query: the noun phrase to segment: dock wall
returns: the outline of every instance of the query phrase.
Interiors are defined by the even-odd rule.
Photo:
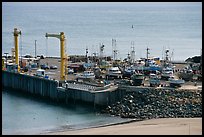
[[[17,91],[21,92],[21,91],[30,93],[53,99],[57,99],[57,88],[58,84],[57,81],[46,79],[45,79],[38,77],[21,74],[12,72],[2,71],[2,86],[8,88],[14,89]]]
[[[83,102],[90,103],[94,106],[98,105],[101,106],[107,106],[112,104],[122,99],[125,94],[126,94],[126,90],[118,90],[110,92],[109,91],[105,92],[92,92],[79,90],[62,88],[63,87],[58,87],[58,81],[46,79],[34,76],[30,76],[28,75],[11,72],[6,71],[2,71],[2,86],[4,87],[13,89],[18,92],[25,92],[44,97],[49,98],[53,100],[68,103],[76,103],[81,101]]]
[[[44,97],[49,98],[53,100],[58,101],[65,103],[70,103],[85,102],[90,104],[94,106],[94,107],[98,105],[101,106],[107,106],[117,102],[121,100],[124,96],[130,92],[144,91],[148,88],[132,86],[119,86],[118,90],[113,91],[97,92],[92,92],[75,89],[73,89],[58,87],[58,81],[41,78],[39,77],[26,75],[12,72],[4,71],[2,71],[2,86],[4,87],[13,89],[18,92],[25,92]]]
[[[126,93],[126,91],[124,90],[117,90],[110,92],[111,91],[101,92],[93,92],[78,90],[74,89],[70,89],[58,88],[58,99],[60,100],[64,100],[62,101],[70,103],[68,102],[76,103],[77,101],[81,101],[89,103],[93,105],[94,106],[107,106],[112,104],[116,102],[121,100]]]

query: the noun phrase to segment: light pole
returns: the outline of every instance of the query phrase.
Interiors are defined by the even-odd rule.
[[[88,52],[88,48],[86,48],[86,61],[88,64],[88,54],[87,56]]]
[[[3,53],[6,54],[6,66],[7,64],[7,57],[8,53]]]
[[[7,70],[7,57],[8,53],[3,53],[6,54],[6,63],[5,67]]]

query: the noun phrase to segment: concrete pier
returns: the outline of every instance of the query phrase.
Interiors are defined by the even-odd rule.
[[[72,103],[83,102],[88,103],[94,106],[94,107],[99,106],[107,106],[121,100],[124,96],[130,92],[144,91],[147,90],[154,89],[154,87],[133,86],[119,85],[117,90],[113,91],[106,91],[108,90],[101,91],[93,90],[91,86],[90,85],[90,90],[83,90],[88,87],[80,88],[76,86],[75,84],[76,88],[69,88],[70,85],[66,85],[69,87],[59,87],[59,83],[57,80],[53,80],[22,74],[11,72],[6,71],[2,71],[2,83],[3,87],[15,89],[13,90],[20,92],[25,92],[44,97],[49,98],[55,101],[58,101],[66,103]],[[201,90],[197,88],[193,89],[185,89],[181,88],[176,90]],[[161,87],[166,89],[175,90],[174,88],[165,87]]]
[[[38,95],[45,97],[47,97],[55,100],[56,98],[57,100],[57,88],[58,84],[57,81],[46,79],[38,77],[31,76],[17,73],[5,71],[2,71],[2,86],[8,88],[14,89],[17,91],[22,92],[26,92]]]
[[[51,80],[38,77],[34,76],[30,76],[28,75],[11,72],[6,71],[2,71],[2,83],[3,87],[14,89],[16,91],[21,92],[25,92],[44,97],[49,98],[53,100],[62,102],[67,103],[69,103],[84,102],[92,104],[94,107],[99,106],[105,106],[110,105],[115,102],[120,100],[126,93],[126,91],[118,90],[112,91],[112,92],[104,90],[105,91],[87,91],[78,89],[68,88],[59,87],[59,82],[56,80]]]

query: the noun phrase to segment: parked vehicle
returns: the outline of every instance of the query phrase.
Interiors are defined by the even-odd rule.
[[[58,67],[56,65],[52,65],[51,64],[50,69],[57,69]]]
[[[49,69],[51,68],[46,64],[43,64],[39,66],[42,68],[40,69],[46,69],[44,70]]]
[[[45,75],[45,70],[43,69],[38,69],[36,72],[35,76],[44,77]]]
[[[82,79],[95,79],[95,75],[93,71],[84,71],[84,72],[78,75],[77,74],[77,78]]]
[[[68,74],[73,74],[74,73],[74,69],[70,68],[68,68]]]

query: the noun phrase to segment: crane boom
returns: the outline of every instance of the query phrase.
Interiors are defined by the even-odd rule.
[[[55,37],[59,39],[60,39],[60,35],[58,34],[50,34],[46,33],[45,37]]]
[[[47,37],[54,37],[60,39],[60,44],[61,58],[61,67],[60,76],[60,80],[63,81],[65,80],[65,66],[66,68],[65,63],[65,37],[64,32],[60,32],[60,34],[51,34],[47,33],[46,32],[45,37],[49,38]]]

